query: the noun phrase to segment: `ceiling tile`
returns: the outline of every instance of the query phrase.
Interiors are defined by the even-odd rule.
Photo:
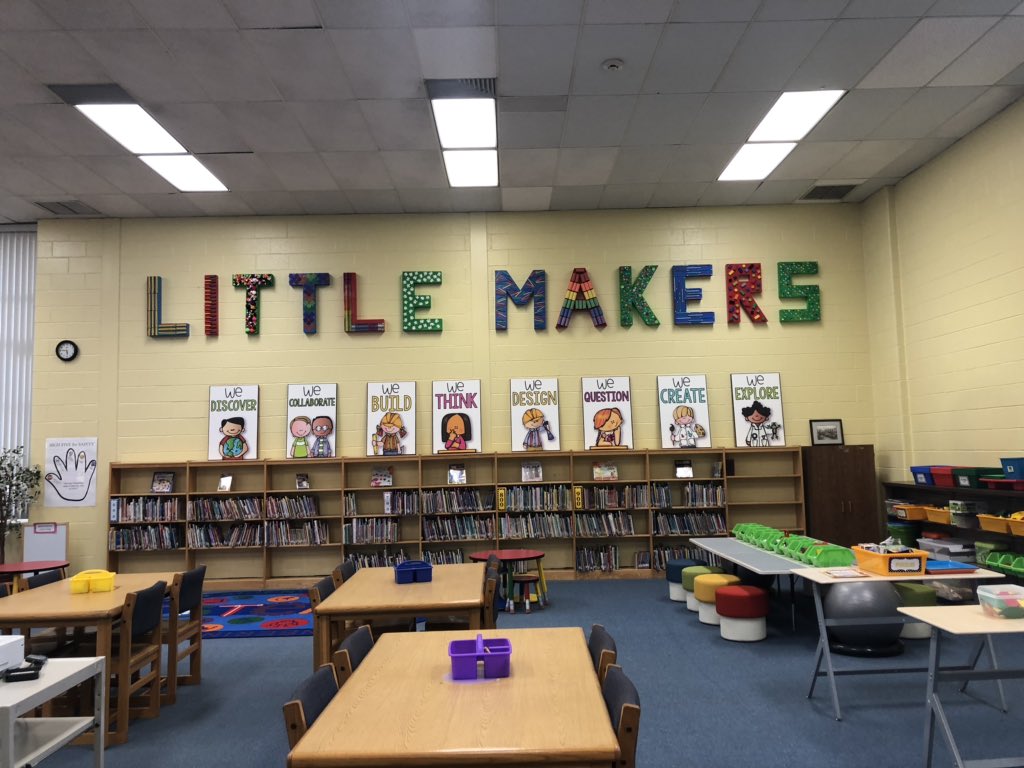
[[[903,177],[910,174],[943,152],[954,143],[955,138],[939,138],[935,139],[925,139],[917,141],[905,152],[875,173],[875,175],[886,177]]]
[[[99,211],[106,216],[122,218],[147,217],[153,216],[153,212],[129,195],[110,194],[108,195],[82,195],[77,198],[84,203]]]
[[[705,189],[709,186],[709,182],[682,182],[680,183],[663,183],[657,184],[651,198],[648,203],[648,207],[687,207],[696,206]]]
[[[750,25],[739,42],[714,87],[715,91],[726,92],[769,90],[781,90],[829,27],[828,21],[792,21],[788,22],[755,22]]]
[[[395,190],[372,190],[350,190],[346,193],[356,213],[399,213],[403,211],[402,204]]]
[[[136,157],[127,155],[106,157],[80,157],[81,163],[106,180],[120,191],[132,195],[142,193],[164,194],[176,191],[173,186]],[[205,158],[201,161],[206,164]]]
[[[1015,87],[995,87],[986,90],[983,95],[970,104],[933,132],[933,136],[952,137],[962,137],[976,128],[1024,95],[1024,85]]]
[[[413,189],[400,189],[398,193],[404,211],[411,213],[450,213],[454,210],[448,189]]]
[[[927,11],[926,16],[983,16],[1000,15],[1011,12],[1017,4],[1018,0],[937,0]]]
[[[260,156],[280,180],[286,190],[316,191],[333,191],[337,189],[337,185],[319,155],[315,153],[275,153],[267,152]]]
[[[235,29],[235,23],[221,3],[214,0],[175,0],[171,3],[166,0],[130,0],[134,8],[150,26],[157,29],[183,29],[187,28],[204,29],[216,28],[227,29]]]
[[[911,88],[903,89],[887,89],[855,90],[847,93],[805,138],[810,141],[858,140],[868,135],[900,109],[917,91]]]
[[[65,30],[102,29],[138,29],[144,27],[145,23],[126,0],[91,0],[84,2],[77,0],[36,0],[40,7]]]
[[[602,209],[629,209],[646,207],[654,192],[656,184],[650,183],[646,184],[619,184],[606,186],[600,199],[598,207]]]
[[[726,206],[743,205],[756,189],[760,182],[754,181],[748,182],[744,181],[715,182],[708,185],[700,197],[700,206]]]
[[[1021,65],[1002,79],[999,84],[1004,85],[1020,85],[1024,84],[1024,64]]]
[[[747,199],[745,204],[773,205],[778,204],[789,204],[795,202],[813,186],[813,180],[804,179],[802,180],[771,180],[763,181]]]
[[[60,29],[59,25],[49,16],[32,0],[5,0],[3,7],[3,20],[4,28],[8,30],[33,30]]]
[[[247,152],[252,149],[238,134],[227,117],[213,104],[207,102],[197,103],[171,103],[148,108],[153,117],[187,149],[194,153],[212,153]]]
[[[495,27],[446,27],[448,28],[414,29],[413,34],[423,77],[429,79],[490,78],[497,76],[497,40]]]
[[[619,0],[588,0],[584,20],[584,24],[641,24],[658,25],[666,22],[673,7],[673,0],[634,0],[628,3],[624,3]]]
[[[2,86],[0,90],[0,105],[33,104],[43,104],[60,102],[59,98],[37,80],[31,76],[4,54],[0,54],[0,82]]]
[[[110,77],[102,66],[69,33],[57,31],[20,31],[0,33],[0,49],[18,64],[43,83],[60,84],[94,83],[108,81]]]
[[[913,18],[922,15],[936,0],[901,0],[897,2],[890,0],[851,0],[841,15],[850,18],[870,18],[903,17]]]
[[[411,27],[418,27],[493,26],[495,23],[494,0],[406,0],[405,5]]]
[[[1024,62],[1024,17],[1005,18],[994,26],[961,56],[940,73],[929,85],[936,86],[978,85],[990,85],[998,82],[1013,71]]]
[[[555,187],[552,191],[550,205],[550,210],[593,210],[597,208],[604,190],[604,186],[568,186],[566,187]]]
[[[322,20],[325,28],[372,28],[405,27],[409,22],[402,0],[317,0]]]
[[[283,102],[254,102],[244,103],[219,103],[219,108],[232,126],[234,131],[245,141],[249,148],[257,152],[310,152],[313,148],[293,114]]]
[[[1021,2],[1011,13],[1014,15],[1024,15],[1024,2]]]
[[[231,192],[265,191],[281,190],[284,186],[260,155],[249,153],[238,153],[234,154],[203,154],[199,159]]]
[[[796,147],[769,176],[772,181],[811,179],[820,179],[851,150],[856,146],[856,142],[805,142],[798,142]]]
[[[802,62],[786,85],[786,90],[852,89],[911,27],[914,23],[912,19],[839,20],[832,24],[807,58]]]
[[[623,145],[667,145],[680,143],[698,114],[705,98],[703,94],[667,94],[661,95],[643,94],[638,97],[623,141]]]
[[[427,99],[371,100],[358,102],[376,144],[380,149],[395,150],[418,149],[439,149],[439,143]]]
[[[602,147],[617,146],[622,140],[632,113],[636,96],[577,96],[570,98],[561,145],[565,147]]]
[[[314,0],[222,0],[239,29],[278,29],[320,27],[320,18]]]
[[[330,30],[330,37],[341,60],[351,88],[357,99],[384,99],[415,98],[425,96],[425,89],[411,30],[407,29],[369,29],[349,30]]]
[[[376,146],[357,101],[343,101],[339,102],[301,102],[288,105],[316,150],[323,151],[374,150]]]
[[[616,161],[609,178],[609,184],[622,185],[645,184],[652,184],[659,181],[676,156],[676,147],[623,147],[619,151]]]
[[[543,211],[549,209],[552,196],[552,187],[529,187],[519,188],[502,186],[501,191],[501,209],[507,211]]]
[[[256,215],[297,215],[306,214],[305,210],[295,193],[272,191],[268,192],[259,191],[241,192],[237,194]]]
[[[565,112],[509,112],[499,111],[498,120],[498,143],[501,148],[546,148],[559,146],[565,120]]]
[[[382,151],[381,156],[395,187],[401,191],[406,188],[417,189],[435,189],[448,188],[447,177],[439,150],[432,151]]]
[[[643,88],[644,93],[684,93],[709,91],[714,85],[747,26],[743,23],[709,23],[705,24],[670,24],[664,27],[661,40],[652,60]]]
[[[181,66],[189,70],[212,100],[226,102],[254,102],[280,99],[280,95],[255,55],[237,31],[221,30],[160,30],[159,35]]]
[[[835,165],[828,172],[829,178],[869,178],[875,175],[883,168],[913,147],[914,142],[910,140],[897,140],[893,141],[861,141]]]
[[[760,4],[760,0],[730,0],[730,2],[721,2],[721,0],[677,0],[676,6],[671,15],[670,22],[712,22],[735,21],[748,21],[753,18]]]
[[[34,200],[44,200],[51,197],[67,197],[67,191],[49,180],[43,177],[16,159],[8,158],[4,163],[4,172],[0,183],[5,189]]]
[[[324,153],[320,156],[342,190],[363,190],[392,189],[393,183],[380,153],[374,152],[344,152]]]
[[[980,87],[966,87],[938,88],[928,87],[921,89],[888,119],[868,135],[872,139],[922,138],[933,132],[981,95],[984,89]]]
[[[543,149],[499,149],[499,166],[500,182],[502,187],[550,187],[554,182],[558,156],[558,150],[551,148]]]
[[[847,4],[847,0],[772,0],[772,2],[763,4],[757,16],[757,21],[831,19],[838,15]]]
[[[777,99],[778,93],[715,93],[709,94],[699,113],[686,134],[684,143],[690,144],[736,142],[741,143],[745,142]]]
[[[584,0],[498,0],[498,24],[503,25],[524,25],[529,26],[579,24]]]
[[[997,21],[992,18],[932,18],[921,20],[881,61],[859,84],[859,88],[892,88],[922,86],[926,84],[968,48]]]
[[[560,149],[555,177],[557,186],[572,186],[603,185],[607,183],[618,152],[618,148],[608,147],[606,148],[578,148]]]
[[[328,191],[321,192],[305,191],[293,192],[295,198],[302,206],[305,213],[312,215],[332,215],[353,213],[352,205],[345,194],[339,191],[332,192]]]
[[[16,110],[12,108],[7,111],[0,113],[0,145],[4,154],[29,156],[40,155],[57,155],[62,154],[61,150],[45,139],[36,131],[15,119]]]
[[[498,33],[499,73],[498,87],[500,95],[561,95],[569,92],[578,28],[574,26],[551,26],[547,27],[500,27]]]
[[[253,211],[240,196],[230,192],[201,192],[197,193],[181,193],[184,197],[206,215],[217,216],[240,216],[253,215]]]
[[[0,215],[14,222],[32,222],[42,218],[53,218],[53,215],[32,204],[29,200],[14,196],[0,195]]]
[[[117,143],[71,106],[63,104],[51,105],[25,105],[18,108],[16,112],[18,120],[67,154],[75,156],[84,155],[114,155],[123,154],[125,150]]]
[[[483,211],[502,211],[501,189],[497,188],[454,188],[449,190],[449,196],[452,202],[453,210],[460,212]]]
[[[134,197],[139,203],[159,217],[193,217],[202,215],[202,211],[181,193],[160,195],[135,195]]]
[[[895,186],[899,180],[898,178],[892,178],[877,177],[868,179],[853,190],[843,200],[848,203],[854,203],[863,201],[882,188],[888,186]]]
[[[572,86],[572,94],[632,94],[638,91],[643,82],[661,34],[662,27],[658,25],[619,24],[615,25],[590,25],[584,26],[577,45]],[[612,58],[623,60],[623,67],[615,71],[606,70],[601,64],[605,61]]]
[[[666,168],[661,180],[664,183],[693,182],[711,182],[717,179],[738,150],[741,144],[709,144],[678,147],[674,149],[674,158]]]
[[[321,30],[294,30],[250,30],[242,33],[242,37],[259,57],[282,97],[287,100],[325,101],[352,98],[352,91],[341,69],[341,62],[327,34]]]

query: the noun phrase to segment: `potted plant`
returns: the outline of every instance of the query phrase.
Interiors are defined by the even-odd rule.
[[[24,460],[24,446],[11,449],[4,449],[0,455],[0,563],[5,562],[5,550],[8,533],[18,530],[20,520],[27,518],[29,506],[39,496],[41,472],[38,466],[26,467]]]

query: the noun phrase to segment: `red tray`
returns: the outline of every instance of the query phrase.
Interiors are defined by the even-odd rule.
[[[1024,480],[1002,479],[996,479],[982,478],[981,482],[991,489],[1009,491],[1024,491]]]

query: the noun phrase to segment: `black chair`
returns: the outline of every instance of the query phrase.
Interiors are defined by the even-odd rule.
[[[640,703],[638,693],[634,685],[617,664],[608,667],[602,686],[602,692],[613,728],[616,732],[620,750],[620,759],[614,764],[618,768],[635,768],[636,762],[635,758],[640,716]]]
[[[357,668],[373,647],[374,639],[369,626],[364,625],[360,627],[346,637],[342,642],[339,648],[333,655],[333,661],[339,686],[343,685]]]
[[[44,629],[33,634],[30,628],[22,628],[21,633],[25,638],[25,652],[46,655],[52,655],[62,651],[68,642],[66,630],[62,628],[52,629]],[[62,568],[41,572],[29,577],[19,577],[18,586],[18,591],[33,589],[61,581],[64,577]],[[77,632],[76,641],[80,641],[85,636],[83,632]]]
[[[603,626],[599,624],[593,624],[588,641],[588,646],[597,675],[599,683],[603,683],[609,666],[617,662],[617,650],[615,641]]]
[[[64,577],[63,573],[61,569],[56,569],[45,571],[23,579],[23,588],[28,589],[32,589],[61,581]]]
[[[190,571],[175,574],[171,587],[169,616],[162,629],[165,634],[168,654],[167,665],[166,687],[162,703],[169,704],[176,703],[176,685],[198,685],[201,681],[201,669],[203,608],[202,595],[206,566],[204,565]],[[178,674],[178,665],[187,658],[189,662],[189,672],[186,676]]]
[[[336,588],[340,587],[344,582],[350,579],[354,576],[357,570],[357,566],[355,561],[351,559],[347,559],[336,567],[332,573],[333,580]]]
[[[283,705],[283,713],[290,750],[294,748],[302,737],[336,694],[339,688],[334,666],[330,664],[324,664],[302,682],[293,692],[290,700]]]

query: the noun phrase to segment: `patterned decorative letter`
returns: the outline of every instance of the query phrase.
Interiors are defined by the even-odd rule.
[[[508,330],[508,298],[517,306],[524,306],[532,299],[534,303],[534,331],[546,330],[546,273],[542,270],[531,271],[529,277],[521,289],[514,281],[506,270],[495,270],[495,330]]]
[[[821,321],[821,299],[819,285],[793,285],[792,280],[793,275],[813,275],[819,273],[818,262],[814,261],[806,262],[778,262],[779,298],[802,298],[806,300],[806,308],[797,310],[793,309],[780,309],[779,314],[780,322],[806,322]]]
[[[586,268],[574,268],[556,327],[561,330],[568,327],[574,312],[578,310],[585,310],[589,312],[594,326],[601,328],[607,325],[600,304]]]
[[[289,282],[292,287],[302,287],[303,333],[308,334],[317,334],[317,287],[322,286],[329,286],[331,282],[331,277],[329,273],[290,273]]]
[[[418,309],[430,309],[432,301],[431,297],[416,294],[416,286],[421,285],[440,285],[442,281],[442,273],[438,271],[414,271],[402,273],[402,316],[403,332],[442,332],[444,322],[440,319],[415,319],[415,314]]]
[[[728,264],[726,268],[726,289],[729,324],[740,324],[741,312],[741,307],[755,324],[767,323],[767,319],[753,297],[759,295],[762,289],[761,267],[760,263]]]
[[[154,338],[173,337],[189,337],[189,323],[164,323],[162,319],[162,277],[150,275],[147,279],[147,335]]]
[[[245,331],[247,335],[259,335],[259,307],[260,289],[264,287],[273,287],[275,277],[271,274],[264,273],[262,274],[233,274],[232,283],[235,288],[245,288]]]
[[[357,301],[358,297],[357,278],[356,273],[346,272],[343,276],[344,298],[344,330],[348,333],[379,333],[385,331],[385,321],[381,319],[359,319],[358,314]]]
[[[672,277],[674,324],[679,325],[713,325],[715,320],[715,312],[686,312],[687,303],[701,300],[703,291],[699,288],[686,288],[686,278],[697,277],[703,278],[712,276],[712,265],[677,265],[672,267],[671,273]]]
[[[643,268],[636,281],[632,281],[631,266],[619,266],[620,316],[620,325],[625,328],[632,327],[633,321],[632,312],[637,311],[646,326],[659,327],[660,322],[644,298],[643,294],[657,269],[657,265],[648,265]]]

